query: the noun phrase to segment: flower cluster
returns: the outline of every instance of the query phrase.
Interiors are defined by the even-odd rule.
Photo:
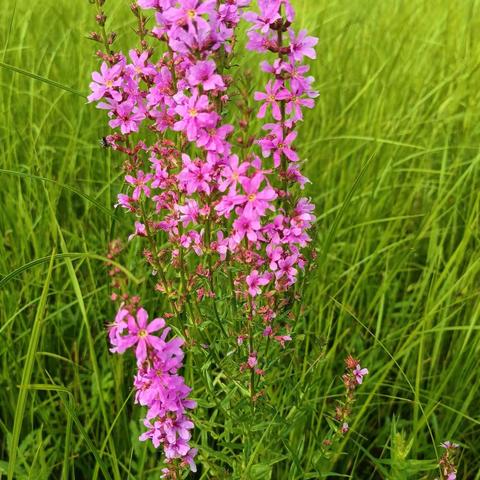
[[[348,355],[345,360],[346,371],[342,377],[343,382],[345,389],[345,394],[344,399],[338,402],[335,411],[334,417],[339,427],[335,427],[328,438],[324,440],[323,444],[325,448],[325,454],[331,448],[336,441],[349,432],[350,428],[348,421],[351,416],[353,404],[355,401],[355,392],[358,386],[363,383],[363,379],[369,372],[367,368],[362,368],[359,361],[350,355]]]
[[[138,237],[146,239],[144,256],[156,280],[155,291],[164,293],[176,318],[183,312],[194,323],[203,320],[198,302],[213,301],[213,312],[223,333],[228,333],[215,305],[219,297],[232,299],[230,328],[247,348],[240,369],[263,375],[255,340],[271,339],[282,347],[291,340],[290,325],[281,322],[295,297],[290,291],[307,264],[306,248],[311,240],[308,231],[314,222],[313,205],[301,192],[308,181],[302,174],[300,157],[295,148],[298,124],[303,120],[303,108],[313,108],[316,94],[305,58],[315,59],[316,39],[291,28],[295,16],[290,0],[258,0],[258,12],[245,11],[251,0],[138,0],[131,8],[139,24],[140,48],[130,50],[128,56],[111,50],[111,36],[105,33],[105,14],[101,10],[96,18],[104,32],[91,38],[104,41],[105,51],[98,53],[103,61],[99,72],[93,73],[89,100],[107,112],[112,133],[105,138],[105,145],[124,153],[125,191],[119,194],[117,204],[135,217],[134,230],[128,240]],[[243,17],[250,23],[247,48],[274,57],[262,63],[262,69],[269,77],[264,90],[254,93],[254,100],[260,103],[257,117],[265,121],[261,132],[248,132],[252,110],[248,97],[240,88],[242,81],[235,73],[235,46],[237,42],[237,27]],[[144,369],[145,355],[155,351],[156,338],[145,327],[113,335],[115,352],[135,346],[140,369]],[[153,442],[165,444],[166,433],[158,433],[155,422],[147,425]],[[155,24],[148,31],[142,9],[154,10]],[[179,450],[165,448],[167,458],[189,454],[183,444]],[[215,286],[219,276],[229,279],[228,285]],[[142,370],[136,380],[140,382],[151,377]],[[155,370],[156,356],[146,362]],[[135,343],[139,331],[148,333]],[[236,98],[241,98],[234,109],[232,105]],[[245,321],[239,326],[236,320],[240,317]],[[143,396],[137,396],[138,402],[144,404]],[[147,38],[155,45],[149,48]]]
[[[235,127],[222,123],[223,108],[229,101],[228,87],[232,81],[231,77],[220,74],[226,68],[241,10],[249,2],[237,0],[218,5],[215,1],[144,1],[139,2],[140,7],[156,9],[156,24],[151,33],[168,44],[168,51],[156,62],[151,62],[151,50],[129,52],[129,60],[121,54],[106,57],[100,72],[94,72],[89,101],[99,101],[98,107],[108,111],[110,127],[120,130],[121,134],[108,137],[109,144],[121,150],[120,142],[144,125],[158,134],[157,139],[150,147],[145,141],[138,142],[134,148],[122,148],[131,155],[126,181],[131,187],[130,194],[119,194],[118,205],[136,214],[143,221],[137,221],[134,236],[146,236],[160,231],[166,233],[172,246],[172,256],[178,255],[179,249],[199,255],[214,250],[222,261],[229,255],[243,262],[247,271],[238,280],[245,285],[245,292],[254,298],[272,285],[281,292],[296,282],[298,270],[306,265],[301,250],[310,240],[307,231],[314,220],[312,204],[304,197],[294,202],[287,188],[292,184],[303,186],[307,180],[299,172],[299,157],[292,144],[297,134],[293,127],[302,119],[301,107],[313,107],[312,77],[304,77],[309,67],[300,63],[305,56],[315,58],[313,47],[316,41],[302,32],[297,36],[289,26],[294,16],[288,1],[260,2],[260,15],[250,12],[244,15],[253,22],[248,46],[264,52],[258,43],[268,43],[268,50],[278,52],[279,58],[271,65],[264,63],[263,68],[275,77],[267,83],[266,93],[257,92],[254,97],[263,103],[258,116],[264,118],[269,106],[274,122],[264,125],[268,134],[257,141],[264,159],[253,153],[246,153],[241,162],[228,139]],[[180,148],[164,138],[168,131],[179,132]],[[195,154],[183,153],[189,143],[195,145]],[[283,45],[283,32],[287,32],[291,44]],[[265,163],[270,157],[275,170],[268,169]],[[156,218],[150,218],[144,213],[155,210]],[[287,13],[285,19],[280,15],[284,4]]]
[[[349,428],[347,421],[351,413],[351,408],[354,401],[354,397],[357,386],[363,384],[363,377],[369,373],[368,369],[360,367],[360,362],[350,355],[345,358],[346,373],[342,377],[346,392],[344,401],[339,403],[339,404],[336,408],[335,419],[342,423],[341,429],[342,433],[348,432]]]
[[[165,477],[177,467],[189,465],[192,471],[196,470],[194,460],[197,450],[190,447],[189,442],[194,425],[186,414],[187,410],[195,408],[196,403],[188,398],[191,389],[185,385],[184,378],[177,373],[183,365],[184,354],[182,350],[183,340],[177,337],[167,340],[170,328],[166,327],[165,320],[160,317],[148,322],[148,312],[144,309],[139,307],[134,316],[130,310],[122,306],[118,312],[114,322],[108,329],[112,353],[122,354],[130,349],[134,349],[138,368],[134,383],[136,391],[135,402],[148,408],[144,423],[148,430],[139,439],[143,441],[150,440],[157,449],[162,444],[168,464],[173,464],[173,469],[168,468],[164,470]]]
[[[459,445],[450,441],[446,441],[441,444],[441,446],[445,451],[439,462],[442,474],[442,479],[447,480],[456,480],[457,476],[457,469],[455,463],[455,455],[456,451],[459,447]]]

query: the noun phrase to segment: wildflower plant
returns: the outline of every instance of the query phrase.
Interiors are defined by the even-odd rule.
[[[456,456],[459,445],[450,441],[444,441],[440,446],[445,450],[439,462],[439,466],[441,471],[442,476],[442,480],[456,480],[457,478]]]
[[[97,53],[102,62],[98,72],[93,73],[89,100],[106,112],[111,130],[104,143],[124,155],[125,186],[115,205],[131,215],[133,228],[128,240],[141,243],[155,294],[162,298],[155,312],[148,313],[136,292],[131,293],[118,268],[110,270],[114,287],[113,299],[119,303],[118,312],[108,331],[113,354],[132,351],[136,358],[135,401],[146,408],[145,431],[140,438],[163,448],[166,461],[164,478],[179,478],[184,467],[195,471],[196,450],[191,443],[193,424],[191,414],[196,405],[181,373],[186,345],[191,353],[215,366],[232,382],[238,383],[240,395],[248,398],[247,410],[253,413],[268,384],[265,376],[271,362],[292,339],[298,296],[295,285],[314,259],[309,231],[315,219],[313,203],[302,193],[308,180],[301,172],[302,163],[295,144],[305,108],[312,109],[317,96],[306,60],[315,59],[316,38],[294,28],[295,12],[289,0],[259,0],[257,6],[250,6],[250,0],[139,0],[130,7],[137,20],[138,47],[124,54],[113,49],[116,34],[106,32],[105,0],[91,0],[97,7],[96,20],[100,31],[91,33],[90,38],[103,46]],[[252,94],[248,72],[240,72],[236,65],[240,21],[248,22],[246,48],[263,56],[264,87]],[[359,385],[367,372],[357,364],[348,373],[350,381]],[[346,430],[349,404],[345,406],[341,429]],[[148,319],[164,304],[163,318]],[[250,120],[254,114],[263,124],[260,130]],[[112,258],[121,252],[117,244],[112,245]],[[186,340],[170,333],[173,326]]]

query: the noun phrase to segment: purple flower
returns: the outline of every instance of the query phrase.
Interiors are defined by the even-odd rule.
[[[145,114],[142,109],[138,106],[133,98],[130,98],[123,102],[116,104],[110,103],[111,114],[113,117],[109,124],[111,128],[116,128],[119,126],[122,134],[127,134],[138,131],[140,123],[144,120]],[[99,108],[105,108],[105,104],[99,104]]]
[[[140,55],[134,50],[130,50],[129,55],[132,61],[132,64],[127,65],[126,70],[133,76],[142,76],[140,75],[156,77],[157,71],[153,65],[148,65],[147,61],[149,57],[149,52],[147,51],[142,52]]]
[[[440,446],[445,449],[455,449],[459,448],[459,445],[450,441],[446,441],[442,443],[441,442]]]
[[[135,352],[138,366],[147,360],[147,349],[149,348],[161,350],[162,346],[159,338],[151,334],[165,327],[165,321],[161,318],[157,318],[148,324],[148,314],[145,309],[141,308],[137,310],[136,318],[128,316],[128,333],[122,336],[117,345],[117,353],[123,353],[133,346],[137,345]]]
[[[121,93],[115,89],[123,84],[120,76],[124,66],[122,62],[110,67],[104,62],[102,62],[100,73],[96,72],[92,73],[93,82],[89,84],[92,92],[88,97],[88,102],[98,101],[106,96],[110,97],[116,101],[120,101],[122,97]]]
[[[130,311],[124,308],[120,308],[116,316],[115,320],[109,327],[109,336],[110,342],[113,347],[109,350],[113,353],[117,353],[119,341],[121,341],[122,335],[128,328],[128,322],[131,316]]]
[[[363,382],[363,377],[369,373],[368,369],[364,368],[362,369],[359,363],[357,365],[353,371],[353,373],[357,382],[357,384],[362,384]]]
[[[316,59],[316,53],[314,48],[318,42],[318,38],[307,36],[306,30],[301,30],[296,37],[295,34],[292,30],[289,31],[290,37],[290,48],[291,56],[294,60],[298,62],[302,61],[305,56],[312,59]]]
[[[249,217],[242,215],[234,221],[233,226],[234,230],[233,239],[238,245],[246,235],[249,241],[256,242],[258,238],[258,233],[261,227],[260,223],[258,219]]]
[[[129,196],[125,194],[118,194],[117,197],[117,203],[113,206],[116,208],[119,206],[133,212],[134,210],[135,212],[135,208],[132,204],[133,200],[134,199]]]
[[[177,121],[173,127],[175,131],[181,131],[185,132],[189,141],[194,141],[198,139],[200,129],[205,126],[212,124],[212,120],[217,114],[205,111],[209,108],[209,101],[207,95],[200,95],[198,89],[192,89],[192,97],[188,97],[183,94],[176,96],[178,103],[174,110],[181,118],[181,120]]]
[[[211,179],[212,169],[211,165],[198,159],[196,161],[192,161],[188,155],[182,153],[183,167],[182,171],[178,174],[178,178],[181,188],[185,190],[189,195],[195,192],[204,192],[208,194],[210,193],[210,185],[209,183]]]
[[[249,50],[259,52],[267,52],[269,48],[275,44],[275,41],[273,36],[273,32],[269,32],[269,33],[265,35],[254,31],[250,31],[247,33],[248,41],[246,47]]]
[[[268,272],[261,275],[259,274],[258,270],[253,270],[246,278],[246,282],[248,286],[248,291],[250,295],[254,297],[261,294],[261,286],[265,286],[270,282],[271,276]]]
[[[145,237],[147,236],[147,232],[146,227],[143,223],[136,221],[135,224],[135,233],[131,234],[128,238],[128,241],[131,241],[135,236]]]
[[[204,129],[200,130],[196,145],[200,148],[204,148],[205,150],[215,152],[219,154],[224,154],[228,148],[228,145],[226,141],[227,136],[231,134],[234,129],[232,125],[223,125],[217,128],[216,127],[218,120],[216,117],[212,117],[204,124]]]
[[[291,119],[295,122],[303,120],[302,106],[310,109],[314,107],[314,100],[310,98],[302,98],[303,93],[301,90],[297,89],[290,91],[286,89],[279,93],[278,98],[286,101],[286,113],[289,115],[293,114]]]
[[[275,120],[280,121],[282,117],[280,107],[278,102],[281,100],[283,89],[283,83],[277,80],[273,82],[269,81],[266,86],[266,92],[255,92],[254,97],[255,101],[264,101],[257,115],[258,118],[264,118],[266,114],[267,108],[270,106],[272,110],[272,114]]]
[[[290,255],[283,259],[281,259],[277,262],[278,268],[275,274],[277,280],[286,277],[288,282],[293,284],[295,282],[295,278],[297,273],[297,269],[293,267],[297,264],[298,256],[296,255]]]
[[[265,177],[261,173],[257,173],[253,178],[247,178],[242,179],[241,184],[245,193],[243,195],[239,195],[237,198],[239,204],[245,204],[243,214],[244,216],[251,217],[263,216],[268,208],[272,208],[270,203],[277,198],[277,195],[272,187],[267,186],[262,190],[259,189]]]
[[[246,178],[246,173],[249,167],[249,163],[247,162],[239,163],[239,157],[236,155],[229,156],[228,165],[222,169],[222,174],[223,180],[220,182],[219,189],[221,192],[225,192],[229,187],[231,192],[236,192],[236,188],[238,183],[242,181]]]
[[[182,462],[185,466],[189,466],[190,470],[195,473],[197,469],[194,459],[198,452],[199,451],[195,448],[191,448],[187,454],[183,457]]]
[[[144,171],[138,170],[136,178],[130,175],[126,175],[125,178],[126,182],[130,184],[135,186],[134,193],[133,191],[132,198],[134,201],[138,201],[143,192],[146,197],[150,197],[151,191],[147,183],[151,181],[154,175],[150,174],[144,174]]]
[[[197,202],[193,199],[189,199],[185,205],[178,206],[178,210],[181,214],[180,219],[182,222],[184,227],[191,223],[196,224],[198,220],[200,214],[200,210]]]
[[[280,0],[259,0],[260,11],[260,15],[254,12],[248,12],[244,14],[244,18],[249,22],[253,23],[252,30],[258,30],[264,34],[268,33],[272,24],[274,24],[278,20],[282,18],[279,13],[280,7]]]
[[[204,91],[207,91],[217,89],[224,89],[225,85],[221,76],[216,73],[216,65],[214,61],[210,60],[208,61],[201,61],[193,65],[189,70],[187,77],[188,82],[193,86],[201,85]]]
[[[163,14],[163,18],[169,22],[179,27],[188,26],[189,33],[195,33],[197,29],[209,29],[210,27],[207,21],[200,16],[204,14],[212,14],[215,8],[216,0],[206,0],[202,1],[198,0],[183,0],[179,8],[168,8]]]
[[[299,159],[298,155],[292,148],[292,144],[297,136],[297,132],[291,131],[284,139],[283,132],[277,135],[270,135],[260,140],[259,143],[262,149],[262,153],[265,158],[269,157],[273,151],[274,168],[280,166],[282,156],[284,156],[293,162],[297,162]]]

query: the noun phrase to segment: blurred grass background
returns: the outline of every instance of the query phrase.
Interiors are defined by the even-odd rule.
[[[322,477],[318,449],[328,427],[325,418],[339,392],[343,357],[350,352],[358,354],[371,373],[360,392],[345,452],[329,468],[339,476],[357,479],[403,479],[434,478],[440,442],[450,438],[461,444],[459,478],[480,480],[480,381],[479,290],[480,2],[473,0],[297,0],[300,22],[319,38],[318,59],[312,67],[321,93],[316,110],[308,114],[298,143],[312,184],[308,192],[317,204],[319,266],[305,291],[306,317],[289,352],[291,360],[278,384],[275,433],[263,437],[256,467],[244,478],[301,479]],[[86,94],[91,71],[97,67],[94,44],[84,38],[93,27],[93,11],[86,0],[3,0],[0,18],[0,307],[0,479],[17,442],[15,479],[126,478],[158,478],[160,466],[151,450],[136,441],[139,413],[129,398],[131,368],[109,354],[103,325],[114,316],[108,297],[108,277],[102,259],[112,235],[126,236],[130,223],[111,209],[119,186],[120,160],[99,146],[99,138],[108,133],[104,116],[79,95],[13,71],[11,65]],[[127,46],[132,24],[127,1],[106,3],[112,27],[120,34],[120,45]],[[204,478],[217,478],[216,462],[222,462],[220,448],[209,448],[206,434],[197,437],[203,449]],[[132,251],[128,266],[135,273],[136,251]],[[193,381],[196,372],[187,368],[186,377]],[[250,54],[241,61],[251,66]],[[205,419],[204,434],[212,426]]]

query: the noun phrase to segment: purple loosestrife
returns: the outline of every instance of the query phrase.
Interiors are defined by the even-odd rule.
[[[328,457],[336,443],[350,431],[349,421],[352,414],[353,405],[355,401],[355,394],[356,390],[363,382],[363,378],[370,372],[365,368],[361,368],[359,361],[350,355],[348,355],[345,360],[346,371],[343,375],[342,378],[345,389],[345,394],[343,399],[338,401],[335,409],[335,413],[334,417],[336,424],[331,423],[331,432],[323,442],[323,454]]]
[[[148,408],[144,423],[148,430],[140,436],[141,440],[151,440],[155,447],[163,446],[167,463],[183,467],[187,465],[195,472],[195,464],[193,460],[197,451],[190,447],[189,442],[194,425],[188,417],[187,411],[196,407],[195,402],[188,399],[191,389],[185,385],[184,380],[177,372],[182,368],[184,354],[182,348],[183,340],[177,337],[167,340],[170,330],[166,325],[165,320],[160,318],[148,322],[148,313],[144,308],[138,308],[135,313],[122,305],[113,324],[108,328],[112,352],[122,354],[130,349],[134,350],[138,369],[134,384],[136,391],[135,402]]]
[[[456,452],[460,445],[449,441],[444,441],[440,446],[445,450],[439,462],[440,467],[442,475],[442,480],[457,480],[457,469],[455,460]]]
[[[283,348],[292,338],[285,317],[292,318],[291,306],[295,298],[292,288],[307,265],[306,248],[310,242],[309,230],[315,220],[313,203],[299,193],[309,180],[301,174],[301,158],[294,145],[304,108],[313,108],[316,94],[305,58],[315,59],[316,39],[293,29],[294,11],[289,0],[258,0],[258,12],[245,12],[250,0],[140,0],[131,8],[139,23],[140,48],[126,55],[113,51],[107,33],[96,36],[104,40],[105,52],[98,52],[104,63],[92,76],[90,101],[107,112],[112,133],[106,138],[109,146],[125,155],[124,167],[126,192],[119,194],[117,206],[133,215],[134,231],[128,239],[144,242],[144,256],[156,279],[155,291],[163,293],[171,308],[162,316],[188,319],[192,327],[205,318],[214,318],[225,339],[243,338],[238,344],[239,368],[262,377],[264,362],[259,343],[272,340]],[[186,399],[190,391],[178,374],[183,358],[179,339],[164,341],[168,329],[160,318],[149,323],[146,311],[138,307],[135,314],[122,307],[110,331],[112,351],[119,353],[135,348],[139,371],[135,380],[138,403],[147,406],[146,433],[141,437],[163,447],[167,461],[191,467],[196,451],[188,445],[192,425],[185,411],[195,406]],[[249,24],[247,48],[272,57],[261,62],[262,70],[268,77],[263,88],[253,95],[258,104],[257,117],[266,121],[261,130],[249,132],[249,121],[255,114],[244,95],[236,113],[243,116],[236,126],[237,115],[232,112],[232,97],[241,90],[231,75],[239,24],[243,17]],[[220,298],[231,298],[231,319],[219,317],[217,305]],[[142,9],[154,9],[152,30],[147,31]],[[249,379],[252,402],[260,396],[255,393],[256,382],[253,374]],[[165,476],[175,478],[177,465],[164,471]],[[361,368],[355,376],[359,384],[367,372]],[[218,275],[230,281],[219,286]],[[155,45],[149,48],[146,38]],[[102,29],[106,23],[102,12]]]

